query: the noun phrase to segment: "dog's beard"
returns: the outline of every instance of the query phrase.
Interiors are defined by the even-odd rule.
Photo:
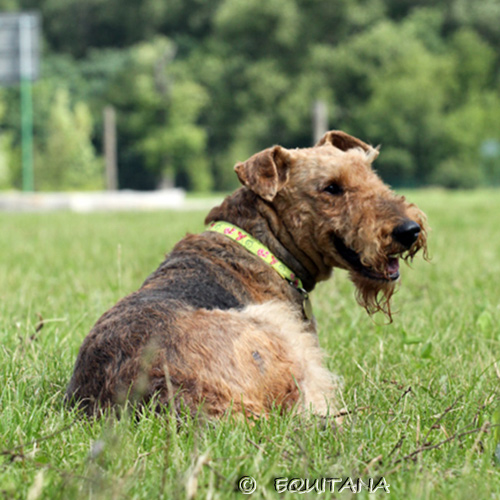
[[[364,307],[369,314],[373,314],[377,312],[382,312],[387,316],[390,322],[392,322],[391,305],[390,299],[397,289],[400,280],[384,280],[372,279],[358,272],[351,270],[349,275],[356,288],[356,297],[359,304]],[[407,262],[411,262],[417,253],[422,249],[424,258],[427,262],[429,259],[427,248],[427,233],[425,225],[422,223],[422,231],[418,240],[412,248],[402,253],[397,257]]]
[[[388,318],[392,322],[391,307],[390,299],[396,290],[399,280],[395,281],[391,281],[375,280],[364,276],[357,272],[351,271],[349,275],[356,288],[356,298],[359,304],[364,307],[369,314],[373,314],[377,312],[383,312]]]

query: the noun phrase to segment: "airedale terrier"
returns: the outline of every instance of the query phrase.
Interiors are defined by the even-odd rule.
[[[155,272],[148,277],[140,289],[120,301],[100,318],[81,346],[66,398],[91,414],[128,399],[136,399],[139,405],[154,398],[159,408],[167,404],[216,417],[231,411],[251,415],[265,415],[274,407],[334,415],[339,411],[337,379],[324,367],[308,296],[318,282],[329,278],[334,267],[346,269],[356,287],[358,300],[370,313],[381,310],[390,316],[390,300],[399,277],[399,258],[412,258],[419,249],[426,249],[426,217],[417,207],[391,191],[370,167],[379,151],[342,131],[330,131],[313,148],[288,150],[280,146],[271,147],[236,165],[235,172],[243,185],[206,216],[207,231],[197,235],[188,235],[178,243]]]

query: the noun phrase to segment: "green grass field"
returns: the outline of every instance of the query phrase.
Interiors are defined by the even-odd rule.
[[[215,423],[158,415],[146,410],[142,418],[85,420],[63,407],[62,398],[81,342],[98,317],[124,295],[137,288],[177,240],[187,232],[200,232],[204,213],[70,214],[0,214],[0,498],[134,499],[245,498],[236,488],[239,477],[252,475],[257,484],[253,498],[298,498],[298,493],[276,493],[274,478],[369,478],[384,478],[393,499],[500,499],[500,458],[494,456],[500,437],[499,387],[500,383],[500,191],[449,193],[431,190],[406,193],[429,215],[431,263],[417,258],[411,268],[402,267],[402,286],[394,298],[394,322],[388,326],[383,316],[371,318],[355,303],[352,285],[340,270],[331,281],[319,285],[312,297],[329,369],[343,376],[345,404],[350,411],[339,434],[329,421],[275,415],[253,424],[229,419]],[[370,495],[365,489],[355,496],[346,484],[342,493],[327,493],[301,495],[307,498],[386,498],[383,487]]]

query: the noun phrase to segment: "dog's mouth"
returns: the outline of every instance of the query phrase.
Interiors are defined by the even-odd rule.
[[[351,248],[350,248],[338,237],[334,235],[333,240],[337,251],[344,261],[346,261],[351,269],[370,279],[382,281],[395,281],[400,277],[399,268],[399,259],[395,256],[389,256],[385,268],[383,272],[378,271],[370,267],[363,265],[359,254]]]

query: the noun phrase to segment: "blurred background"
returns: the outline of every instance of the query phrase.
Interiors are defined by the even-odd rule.
[[[101,190],[106,188],[104,131],[107,113],[112,138],[115,130],[117,181],[119,189],[149,190],[173,186],[200,192],[232,190],[238,182],[231,166],[275,142],[287,147],[307,147],[313,143],[315,126],[341,129],[383,149],[375,167],[390,185],[413,187],[436,185],[451,188],[468,188],[500,184],[500,0],[29,0],[0,0],[0,13],[34,11],[40,14],[40,77],[32,82],[34,190],[41,191]],[[0,85],[0,191],[22,189],[21,92],[18,83]]]

